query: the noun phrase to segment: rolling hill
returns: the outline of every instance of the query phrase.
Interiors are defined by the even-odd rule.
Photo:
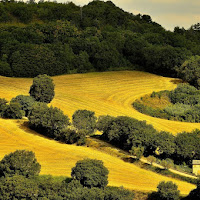
[[[200,128],[200,124],[186,123],[165,120],[151,117],[140,113],[133,109],[131,104],[136,99],[146,94],[156,91],[168,89],[174,89],[176,86],[177,79],[167,78],[143,72],[123,71],[121,72],[113,72],[93,73],[83,74],[65,75],[53,77],[55,85],[55,97],[51,104],[60,108],[70,117],[78,109],[86,109],[94,111],[97,116],[109,114],[114,116],[125,115],[141,120],[145,120],[159,130],[169,131],[175,134],[182,131],[190,131],[196,128]],[[177,183],[182,194],[188,194],[195,186],[184,182],[165,177],[143,169],[141,169],[130,163],[126,163],[119,159],[90,148],[63,144],[43,137],[30,130],[26,125],[26,121],[20,120],[10,120],[0,119],[0,159],[6,154],[17,149],[26,149],[34,151],[38,160],[42,166],[41,174],[63,175],[70,176],[71,169],[78,160],[88,157],[102,160],[110,172],[109,177],[109,184],[116,186],[123,186],[130,189],[146,191],[156,190],[157,184],[162,180],[171,180]],[[9,100],[17,95],[21,94],[28,95],[29,88],[32,83],[32,79],[28,78],[14,78],[0,77],[0,88],[1,98],[5,98]]]

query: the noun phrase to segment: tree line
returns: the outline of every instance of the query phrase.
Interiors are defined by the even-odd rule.
[[[148,106],[143,103],[143,96],[140,100],[136,100],[133,104],[134,108],[143,113],[150,115],[150,116],[162,118],[170,120],[174,120],[190,122],[199,123],[200,121],[200,114],[199,110],[200,98],[200,90],[199,90],[193,86],[183,83],[185,84],[179,84],[176,89],[175,89],[171,91],[166,91],[168,90],[157,92],[153,92],[150,96],[150,101],[156,98],[168,97],[169,101],[170,104],[161,109],[162,108],[156,108]]]
[[[36,3],[32,1],[26,3],[13,1],[0,1],[0,21],[2,24],[0,27],[0,74],[6,76],[29,77],[34,77],[41,74],[55,75],[69,73],[81,73],[93,71],[101,71],[130,69],[142,69],[151,72],[166,75],[184,77],[184,61],[188,59],[192,56],[200,55],[200,37],[198,25],[193,25],[190,29],[186,30],[175,26],[174,32],[167,31],[161,26],[152,20],[149,15],[134,15],[124,11],[116,6],[110,1],[105,2],[101,1],[93,1],[81,8],[72,3],[64,3],[46,2],[40,1]],[[192,84],[197,78],[193,77],[194,73],[190,77]],[[16,23],[22,23],[20,26]]]
[[[49,76],[45,75],[39,75],[33,79],[33,83],[30,87],[30,96],[19,95],[11,100],[9,105],[5,99],[0,99],[0,113],[3,118],[21,118],[24,116],[28,117],[29,127],[48,137],[70,144],[84,145],[86,141],[86,135],[90,135],[94,133],[96,129],[103,133],[101,139],[105,140],[125,150],[130,152],[137,157],[153,155],[162,159],[171,158],[177,164],[187,163],[190,166],[193,159],[198,159],[200,155],[200,149],[199,145],[200,141],[200,131],[196,130],[190,133],[184,132],[178,134],[174,136],[170,133],[163,131],[159,132],[154,129],[152,125],[148,125],[145,121],[141,121],[125,116],[112,117],[108,115],[96,117],[94,111],[84,110],[76,110],[72,116],[72,124],[70,121],[69,117],[63,113],[63,111],[58,108],[46,105],[50,103],[54,96],[54,84],[52,79]],[[195,98],[189,95],[195,95],[198,90],[194,87],[183,84],[170,93],[171,99],[175,101],[183,100],[187,102],[194,102]]]
[[[72,169],[71,174],[71,178],[57,179],[51,176],[39,176],[41,165],[38,163],[34,153],[32,151],[22,150],[17,150],[9,154],[4,157],[0,162],[0,199],[5,200],[23,199],[36,200],[40,199],[57,200],[117,200],[132,200],[134,196],[134,193],[130,191],[123,188],[111,187],[107,186],[108,182],[108,175],[109,171],[103,164],[102,160],[88,159],[78,161]]]

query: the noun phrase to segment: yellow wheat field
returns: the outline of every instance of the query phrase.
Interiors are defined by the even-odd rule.
[[[164,130],[169,131],[175,134],[184,130],[190,131],[196,128],[200,128],[200,124],[185,123],[177,122],[154,118],[140,113],[133,109],[131,105],[134,100],[146,94],[156,91],[175,88],[174,79],[166,78],[143,72],[136,72],[125,71],[121,72],[114,72],[96,73],[69,75],[58,76],[53,78],[56,86],[55,91],[56,95],[51,105],[61,108],[70,118],[76,109],[86,109],[95,111],[96,115],[103,115],[107,114],[115,116],[124,115],[130,116],[140,120],[145,120],[159,130]],[[41,174],[64,175],[70,176],[71,169],[78,160],[89,157],[102,160],[110,172],[109,177],[109,184],[116,186],[123,186],[130,189],[148,191],[155,190],[158,183],[163,180],[171,180],[177,183],[182,194],[186,194],[196,186],[187,183],[162,176],[146,170],[141,169],[132,164],[123,162],[122,160],[90,148],[63,144],[42,137],[30,130],[24,125],[22,120],[10,120],[0,119],[0,160],[6,154],[17,149],[26,149],[34,151],[38,160],[42,166]],[[5,98],[9,100],[17,95],[21,94],[28,95],[29,88],[32,83],[32,79],[0,77],[0,97]]]

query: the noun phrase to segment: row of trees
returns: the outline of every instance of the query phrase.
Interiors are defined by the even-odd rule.
[[[51,176],[38,176],[40,172],[41,166],[37,161],[35,155],[32,151],[22,150],[18,150],[5,156],[0,162],[0,199],[4,200],[25,199],[35,200],[39,199],[60,200],[112,200],[132,200],[134,195],[133,193],[129,191],[122,188],[107,187],[108,181],[108,172],[107,168],[103,164],[103,162],[99,160],[89,159],[82,160],[77,162],[75,167],[72,168],[71,174],[72,178],[67,178],[63,180],[58,181]]]
[[[163,118],[171,120],[175,120],[191,122],[200,122],[200,112],[199,108],[200,102],[200,90],[188,84],[179,84],[175,90],[169,91],[153,92],[150,96],[150,102],[154,98],[158,98],[162,101],[166,100],[166,96],[169,100],[169,105],[167,105],[163,108],[162,109],[160,108],[152,107],[145,105],[142,97],[140,100],[136,100],[133,104],[134,108],[141,112],[152,116],[155,117]]]
[[[175,136],[170,133],[162,131],[163,132],[157,132],[151,125],[147,125],[146,122],[137,120],[129,117],[121,116],[117,117],[105,116],[101,116],[97,122],[97,126],[98,130],[103,131],[102,139],[103,139],[121,148],[131,152],[134,155],[139,157],[143,155],[147,156],[154,155],[162,159],[171,158],[177,164],[181,164],[185,162],[190,165],[192,160],[200,158],[200,150],[199,146],[200,140],[200,131],[196,130],[190,133],[185,132],[179,133]]]
[[[152,125],[147,125],[145,121],[139,121],[129,117],[121,116],[117,117],[107,116],[101,116],[97,119],[94,112],[86,110],[77,110],[72,117],[72,123],[70,123],[69,117],[63,113],[60,109],[48,106],[45,102],[49,103],[54,98],[54,84],[52,79],[46,75],[39,75],[33,79],[33,83],[30,89],[30,96],[26,96],[20,95],[12,99],[10,105],[7,105],[5,100],[1,100],[1,106],[0,108],[4,114],[4,117],[9,114],[17,114],[13,111],[8,112],[7,106],[10,108],[13,104],[19,107],[17,111],[26,113],[29,120],[29,124],[31,128],[48,137],[67,143],[76,143],[79,145],[85,144],[85,135],[90,135],[97,129],[103,133],[101,138],[116,145],[121,148],[131,152],[134,155],[143,155],[147,156],[151,155],[155,155],[161,158],[173,158],[178,164],[184,162],[191,164],[191,160],[200,157],[200,151],[199,142],[200,144],[199,129],[189,134],[185,132],[177,134],[176,137],[167,132],[157,132]],[[190,102],[194,102],[194,97],[189,95],[197,95],[198,91],[196,88],[186,85],[180,85],[179,87],[170,93],[171,99],[177,102],[181,101]],[[1,107],[5,106],[4,109]]]
[[[134,199],[134,193],[123,188],[111,187],[107,186],[108,182],[108,169],[104,166],[102,161],[93,159],[86,159],[78,161],[71,171],[71,178],[67,178],[62,180],[57,180],[51,176],[39,176],[41,166],[37,161],[33,152],[25,150],[18,150],[5,156],[0,162],[0,198],[4,200],[25,199],[35,200],[39,199],[60,200],[130,200]],[[158,184],[156,192],[149,194],[149,199],[176,200],[180,200],[180,192],[177,185],[172,182],[167,182],[163,181]],[[191,192],[188,196],[183,199],[190,200],[198,199],[200,190],[198,181],[197,188]]]
[[[182,63],[188,58],[193,55],[200,55],[200,39],[199,31],[194,26],[187,30],[176,27],[174,33],[167,31],[159,25],[151,20],[151,17],[147,15],[135,15],[128,13],[117,7],[110,1],[105,2],[101,1],[92,1],[81,9],[72,3],[41,2],[37,3],[32,2],[26,3],[13,1],[9,2],[0,2],[0,21],[5,22],[14,22],[19,21],[27,24],[22,26],[14,25],[4,25],[0,27],[0,74],[7,76],[33,77],[39,74],[43,74],[54,75],[68,73],[81,73],[93,71],[101,71],[121,69],[143,69],[155,73],[184,77],[184,66],[181,67]],[[43,23],[36,23],[39,21]]]
[[[46,105],[53,100],[55,94],[54,89],[54,84],[52,79],[48,76],[44,74],[45,75],[39,75],[33,79],[33,83],[30,88],[30,96],[19,95],[11,99],[10,104],[4,99],[0,99],[0,113],[2,117],[7,118],[21,118],[24,116],[28,117],[29,123],[30,128],[31,128],[48,137],[53,138],[60,141],[71,144],[76,143],[79,145],[85,144],[85,136],[93,133],[96,126],[96,121],[97,119],[94,112],[86,110],[78,110],[73,114],[72,119],[72,123],[70,123],[68,116],[63,113],[63,111],[58,108]]]

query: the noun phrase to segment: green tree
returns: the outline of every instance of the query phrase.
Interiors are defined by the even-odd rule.
[[[0,116],[2,116],[5,109],[6,109],[8,101],[5,99],[4,98],[0,98]]]
[[[93,159],[86,159],[77,162],[75,167],[72,168],[72,170],[71,175],[73,179],[79,180],[82,185],[90,188],[95,187],[104,188],[108,183],[108,174],[109,172],[107,168],[105,167],[104,166],[102,161]]]
[[[44,103],[38,102],[33,105],[30,113],[28,117],[29,121],[31,127],[35,129],[44,135],[60,140],[61,136],[60,135],[65,128],[70,124],[68,116],[63,113],[60,109],[51,107],[50,108]]]
[[[155,152],[159,155],[164,154],[165,157],[170,156],[175,152],[175,141],[174,143],[175,137],[173,135],[167,132],[162,131],[162,132],[156,134],[155,136],[155,140],[154,142],[156,151]]]
[[[156,162],[156,158],[153,156],[149,156],[148,155],[147,160],[151,165],[155,162]]]
[[[164,200],[177,200],[179,199],[180,191],[178,190],[178,186],[172,182],[171,181],[167,182],[163,181],[159,183],[157,187],[158,191],[157,191],[159,198],[159,199]]]
[[[4,118],[19,119],[21,119],[25,114],[21,109],[21,105],[17,102],[10,102],[10,104],[5,106],[5,108],[2,115]]]
[[[161,163],[161,164],[164,168],[165,169],[169,169],[173,167],[174,165],[173,160],[172,160],[168,158],[166,160],[162,160]]]
[[[5,156],[0,162],[0,177],[5,176],[21,175],[27,177],[37,175],[40,173],[41,166],[40,165],[35,157],[35,155],[32,151],[22,150],[18,150]]]
[[[107,129],[109,125],[115,118],[111,116],[107,115],[103,115],[99,116],[96,126],[96,127],[99,131],[103,131],[103,132]]]
[[[87,134],[91,134],[93,133],[96,126],[96,119],[97,119],[94,112],[93,111],[83,110],[79,110],[75,111],[75,112],[72,117],[72,122],[73,126],[79,130],[83,129],[87,131]]]
[[[140,147],[139,145],[139,147],[135,147],[133,146],[129,152],[134,156],[137,158],[135,159],[140,159],[143,155],[144,151],[144,147]]]
[[[10,176],[0,178],[0,199],[5,200],[27,199],[32,200],[37,200],[38,198],[38,187],[37,183],[35,183],[33,179],[29,179],[24,177],[24,176],[19,175],[15,175],[11,177],[8,177]]]
[[[31,96],[37,101],[48,103],[50,103],[54,97],[55,94],[54,89],[54,84],[52,78],[45,74],[43,75],[39,75],[33,79],[33,83],[30,88],[30,92],[29,90],[30,96]]]
[[[20,95],[16,96],[16,97],[11,99],[11,102],[16,102],[20,104],[21,105],[21,109],[25,112],[25,116],[27,117],[29,115],[30,111],[31,110],[33,105],[35,102],[34,98],[30,96]]]
[[[177,68],[176,69],[178,73],[178,76],[183,79],[183,80],[188,82],[193,85],[199,89],[200,87],[200,56],[196,55],[191,57],[182,64],[181,67]]]

